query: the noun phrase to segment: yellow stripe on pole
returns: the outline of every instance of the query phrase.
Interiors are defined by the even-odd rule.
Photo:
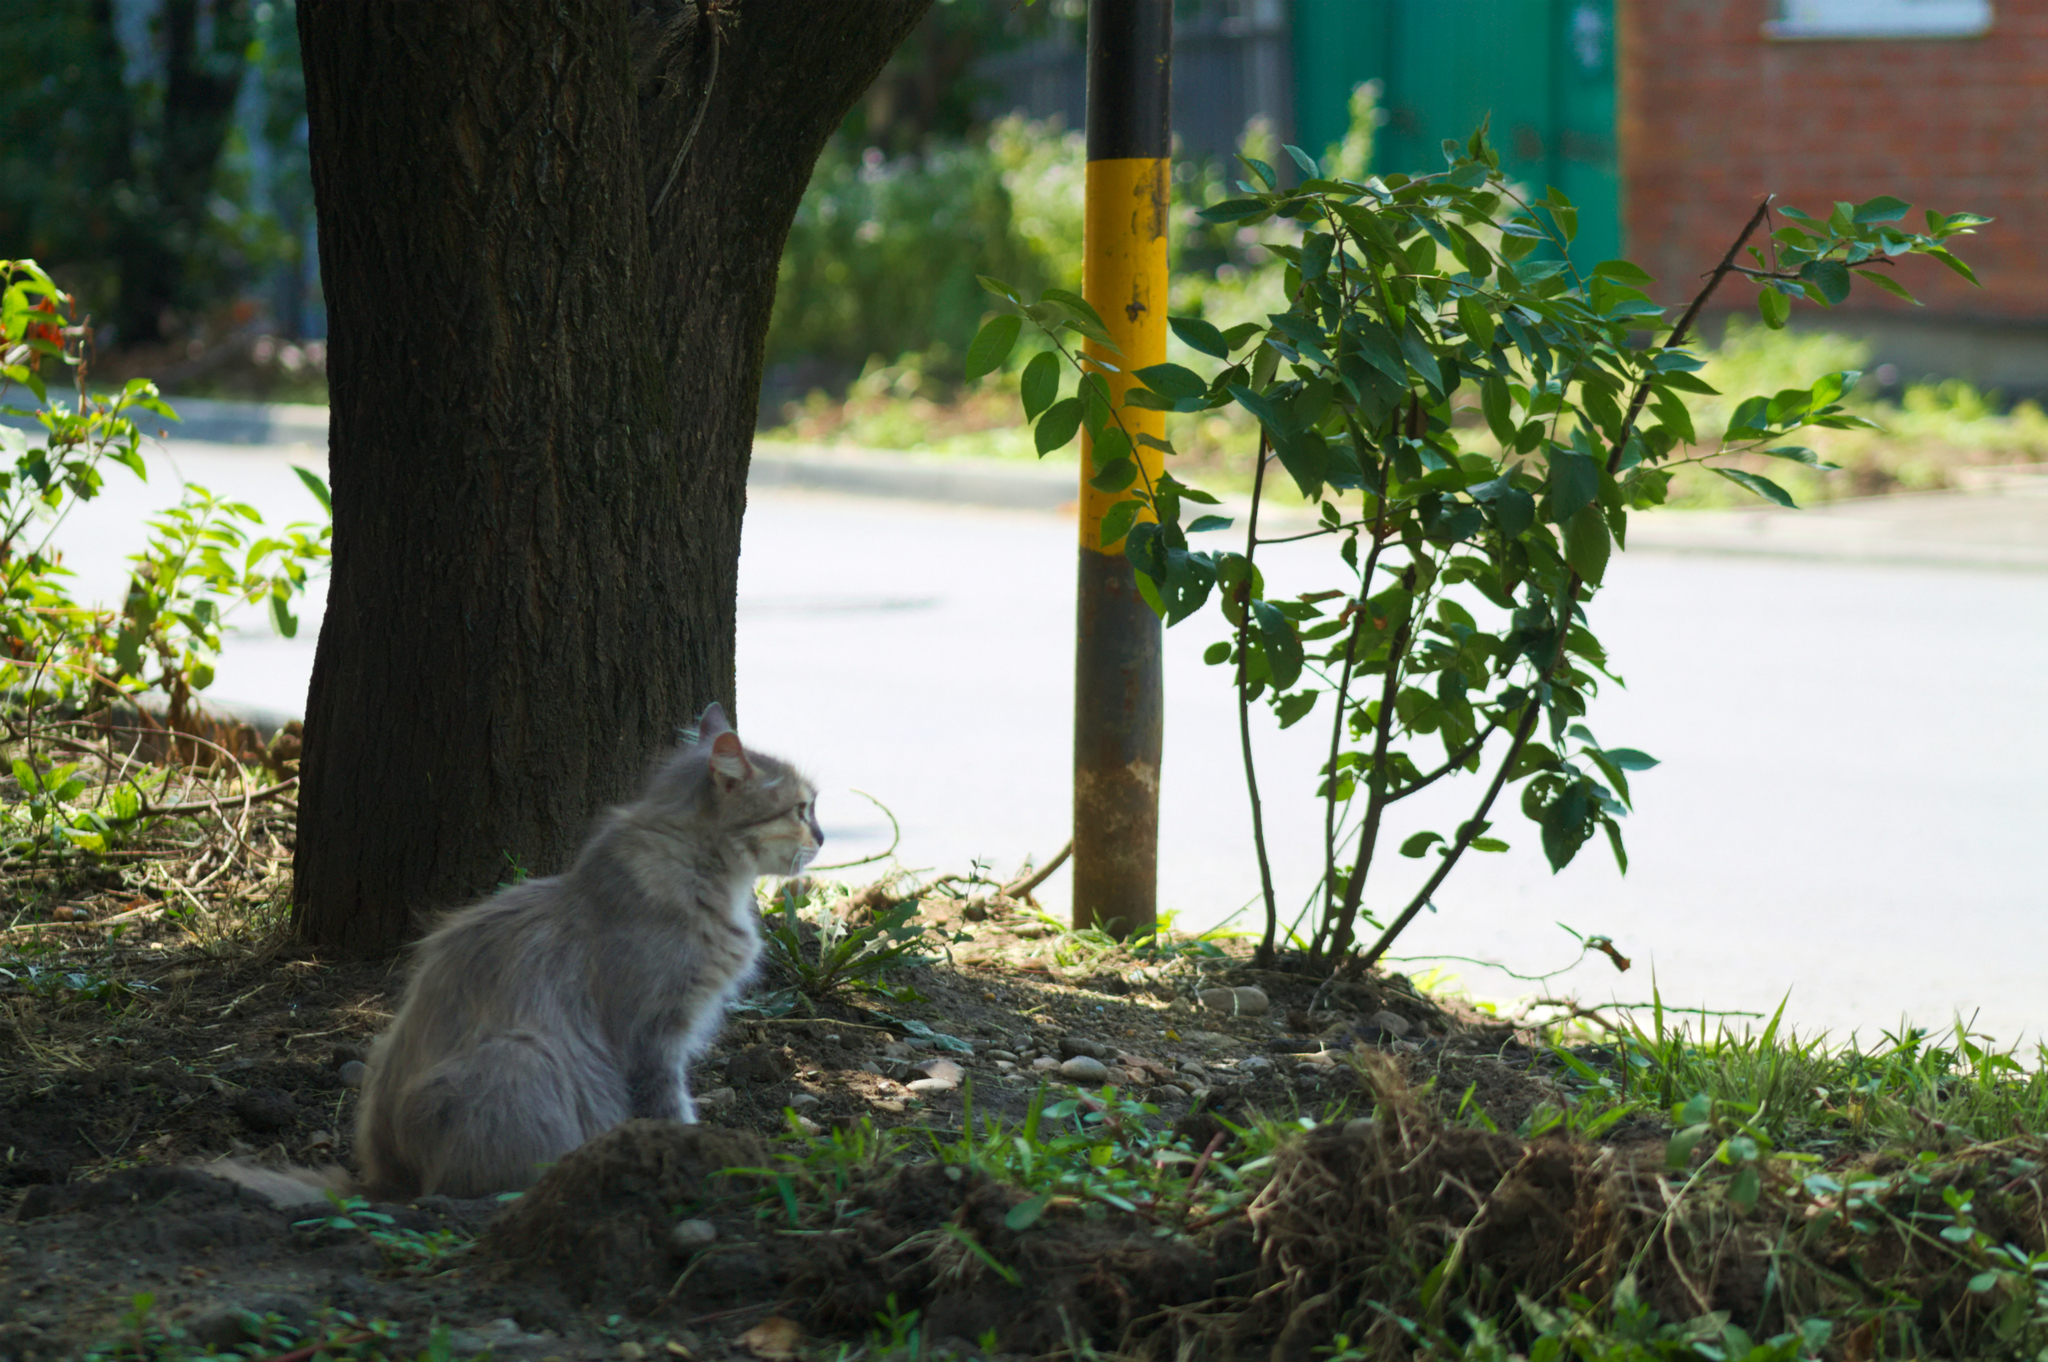
[[[1085,350],[1117,369],[1105,375],[1112,398],[1144,473],[1135,490],[1156,477],[1163,467],[1163,453],[1140,443],[1140,435],[1164,440],[1164,413],[1121,406],[1132,371],[1164,362],[1167,331],[1169,160],[1162,158],[1090,160],[1086,168],[1084,296],[1100,314],[1122,354],[1113,354],[1090,341]],[[1080,537],[1083,548],[1120,555],[1121,539],[1104,546],[1100,537],[1101,521],[1112,505],[1129,497],[1130,491],[1103,493],[1088,484],[1095,473],[1091,440],[1084,434],[1080,489]]]

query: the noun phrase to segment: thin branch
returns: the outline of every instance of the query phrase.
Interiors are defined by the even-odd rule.
[[[1454,770],[1459,769],[1479,750],[1490,736],[1501,727],[1502,719],[1497,716],[1491,723],[1441,766],[1411,785],[1388,797],[1387,803],[1396,802],[1415,794]]]
[[[1278,919],[1277,907],[1263,825],[1263,817],[1250,734],[1248,673],[1252,591],[1254,578],[1253,563],[1257,542],[1257,520],[1270,447],[1268,434],[1262,424],[1255,468],[1255,477],[1247,529],[1245,576],[1239,601],[1237,697],[1241,750],[1251,807],[1254,842],[1260,873],[1266,924],[1256,958],[1261,967],[1271,966],[1275,951]]]
[[[1044,866],[1001,887],[998,892],[1002,896],[1018,900],[1026,899],[1034,889],[1046,881],[1071,855],[1073,845],[1071,837]]]

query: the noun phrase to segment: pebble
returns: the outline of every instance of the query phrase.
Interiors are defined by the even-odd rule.
[[[735,1101],[736,1093],[732,1087],[720,1087],[695,1096],[693,1101],[700,1111],[721,1108]]]
[[[1083,1057],[1099,1060],[1108,1058],[1108,1048],[1098,1042],[1080,1036],[1068,1035],[1060,1038],[1058,1045],[1061,1058],[1068,1059]]]
[[[345,1086],[351,1088],[361,1088],[367,1073],[367,1067],[361,1060],[349,1060],[338,1067],[337,1074],[339,1081]]]
[[[800,1092],[790,1097],[788,1105],[793,1108],[802,1108],[817,1105],[821,1099],[815,1094],[807,1092]]]
[[[1393,1012],[1384,1010],[1373,1015],[1369,1020],[1369,1024],[1375,1026],[1397,1039],[1404,1038],[1413,1030],[1412,1024],[1405,1018]]]
[[[1235,988],[1219,987],[1202,990],[1198,996],[1203,1006],[1212,1012],[1228,1015],[1252,1016],[1264,1014],[1270,1007],[1270,1000],[1262,990],[1253,986],[1240,986]]]
[[[1062,1077],[1073,1082],[1098,1084],[1109,1079],[1109,1069],[1101,1060],[1089,1055],[1076,1055],[1059,1064],[1058,1069]]]
[[[799,1115],[794,1118],[797,1125],[807,1136],[816,1137],[821,1136],[824,1132],[824,1127],[808,1117]]]
[[[677,1222],[671,1229],[670,1238],[675,1247],[687,1251],[698,1250],[714,1242],[717,1237],[716,1228],[711,1222],[699,1219],[686,1219]]]
[[[988,1058],[998,1061],[1006,1061],[1015,1065],[1019,1060],[1019,1055],[1008,1050],[997,1048],[991,1048],[984,1052]]]
[[[1031,1061],[1031,1069],[1038,1071],[1049,1071],[1061,1068],[1060,1061],[1050,1056],[1042,1056]]]
[[[1274,1065],[1272,1060],[1264,1056],[1254,1055],[1240,1060],[1236,1066],[1241,1073],[1262,1073],[1273,1069]]]
[[[958,1086],[966,1074],[961,1065],[951,1059],[937,1058],[916,1066],[925,1079],[939,1082],[947,1086]]]
[[[1177,1084],[1168,1083],[1162,1085],[1156,1090],[1158,1095],[1162,1097],[1176,1099],[1183,1099],[1189,1096],[1188,1092]]]
[[[1008,1073],[1015,1072],[1019,1066],[1014,1062],[1000,1059],[994,1061],[995,1067],[999,1073]]]

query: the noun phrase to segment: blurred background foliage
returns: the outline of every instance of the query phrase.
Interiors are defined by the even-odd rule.
[[[33,256],[76,295],[97,326],[98,379],[152,376],[174,395],[325,401],[324,339],[294,0],[9,0],[0,47],[0,256]],[[1080,41],[1085,0],[1006,4],[940,0],[828,144],[788,238],[768,343],[759,423],[771,438],[1030,458],[1029,432],[1015,422],[1014,376],[1033,352],[1020,345],[1006,371],[964,391],[958,383],[961,349],[987,310],[976,274],[1000,276],[1025,290],[1080,286],[1084,146],[1079,130],[1002,113],[996,85],[976,75],[978,65],[1051,36]],[[1915,383],[1880,368],[1855,398],[1887,433],[1837,433],[1822,452],[1847,471],[1801,478],[1801,500],[1966,484],[1972,466],[2048,462],[2048,418],[2030,402],[2011,407],[1958,381]],[[1214,158],[1176,158],[1172,310],[1227,323],[1281,309],[1281,263],[1260,243],[1281,238],[1283,222],[1248,229],[1202,223],[1195,210],[1225,194],[1240,172]],[[1736,327],[1711,351],[1708,378],[1740,391],[1771,390],[1779,375],[1868,366],[1863,343],[1807,329],[1773,333]],[[1378,86],[1356,88],[1344,137],[1314,151],[1346,178],[1371,172]],[[1185,419],[1173,437],[1187,459],[1213,467],[1242,452],[1251,434],[1224,416]],[[1272,129],[1256,119],[1244,129],[1241,150],[1272,164],[1287,163]],[[1711,505],[1734,490],[1710,478],[1680,480],[1676,501]],[[1700,428],[1720,428],[1714,399],[1700,399]]]

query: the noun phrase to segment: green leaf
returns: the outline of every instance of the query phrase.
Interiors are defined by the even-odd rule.
[[[1605,750],[1606,757],[1615,765],[1625,770],[1638,771],[1650,769],[1659,764],[1658,760],[1637,749],[1629,748],[1614,748]]]
[[[1762,454],[1803,464],[1824,471],[1838,470],[1839,466],[1824,460],[1812,449],[1800,446],[1780,446],[1761,450]]]
[[[1139,513],[1144,509],[1143,503],[1134,498],[1115,503],[1104,513],[1099,530],[1100,545],[1106,549],[1127,535]]]
[[[1934,258],[1974,285],[1981,286],[1971,268],[1944,248],[1926,248],[1922,253]]]
[[[1797,508],[1794,500],[1784,489],[1762,476],[1735,469],[1717,467],[1711,470],[1724,478],[1766,499],[1788,508]]]
[[[1620,283],[1635,286],[1645,286],[1655,283],[1655,278],[1628,260],[1615,259],[1602,262],[1591,271],[1592,276],[1610,279]]]
[[[1021,1232],[1028,1229],[1040,1219],[1048,1207],[1052,1196],[1049,1190],[1013,1206],[1006,1214],[1004,1220],[1005,1227],[1012,1232]]]
[[[1768,328],[1775,330],[1784,328],[1790,316],[1790,303],[1787,297],[1774,288],[1767,287],[1758,294],[1758,306],[1761,319]]]
[[[1577,212],[1563,193],[1553,186],[1547,186],[1550,214],[1565,242],[1569,243],[1575,238],[1577,226]]]
[[[292,470],[318,502],[324,511],[331,517],[332,513],[331,495],[327,483],[316,474],[307,469],[297,465],[292,465]]]
[[[1895,197],[1889,196],[1878,196],[1855,207],[1851,220],[1860,225],[1868,225],[1901,220],[1910,211],[1911,205]]]
[[[1020,379],[1022,403],[1027,419],[1034,421],[1057,399],[1060,375],[1060,361],[1053,352],[1047,351],[1039,354],[1027,363]]]
[[[1320,691],[1308,690],[1287,695],[1277,700],[1274,707],[1280,728],[1285,729],[1292,726],[1311,711],[1320,695]]]
[[[1482,300],[1475,296],[1468,295],[1458,300],[1457,311],[1460,323],[1469,338],[1477,344],[1482,353],[1491,349],[1495,335],[1495,325],[1492,315]]]
[[[1611,552],[1612,542],[1606,520],[1598,508],[1590,505],[1575,513],[1566,525],[1565,544],[1565,562],[1587,582],[1596,586],[1600,584]]]
[[[1137,370],[1134,375],[1150,391],[1176,401],[1205,396],[1209,385],[1197,374],[1181,365],[1166,363]]]
[[[1550,519],[1561,524],[1570,521],[1583,508],[1591,505],[1598,496],[1600,484],[1600,469],[1591,457],[1577,451],[1564,448],[1554,448],[1550,455],[1551,462],[1549,484],[1551,502]]]
[[[963,381],[970,383],[1000,367],[1007,358],[1021,332],[1022,318],[1015,313],[1004,313],[991,318],[980,328],[969,344],[965,355]]]
[[[1200,318],[1169,317],[1169,326],[1180,340],[1196,351],[1221,359],[1228,359],[1230,348],[1223,335],[1213,324]]]
[[[1102,466],[1096,474],[1089,479],[1089,485],[1099,491],[1107,493],[1121,492],[1137,481],[1138,469],[1134,460],[1128,457],[1122,457],[1110,461]]]
[[[1193,534],[1228,529],[1233,523],[1232,518],[1208,514],[1198,517],[1186,527],[1186,533]]]
[[[997,297],[1014,304],[1020,301],[1017,293],[1011,286],[990,276],[976,274],[977,282],[987,291]]]
[[[1220,641],[1210,645],[1203,653],[1203,662],[1208,665],[1218,665],[1227,661],[1232,651],[1232,644],[1228,641]]]
[[[1047,288],[1040,294],[1043,301],[1056,303],[1074,315],[1081,324],[1075,327],[1097,340],[1108,341],[1108,330],[1105,322],[1093,305],[1080,295],[1060,288]]]
[[[1302,647],[1291,623],[1273,603],[1256,599],[1252,604],[1253,616],[1259,638],[1264,647],[1271,680],[1275,690],[1290,690],[1299,678],[1303,663]]]
[[[1078,398],[1069,397],[1054,403],[1038,421],[1034,434],[1034,440],[1038,454],[1042,456],[1069,443],[1078,432],[1082,413]]]
[[[1215,223],[1237,222],[1269,215],[1272,211],[1269,205],[1258,199],[1241,198],[1222,201],[1200,210],[1197,215],[1205,221]]]
[[[1799,275],[1809,286],[1807,293],[1830,306],[1837,305],[1848,298],[1851,288],[1850,272],[1843,262],[1832,260],[1819,260],[1806,263],[1799,271]]]
[[[1468,844],[1472,850],[1489,853],[1502,853],[1511,849],[1508,843],[1497,838],[1483,837],[1476,837]]]
[[[1506,379],[1498,375],[1490,375],[1481,383],[1481,402],[1483,414],[1492,433],[1504,448],[1513,446],[1517,431],[1512,418],[1511,395]]]
[[[1444,838],[1441,833],[1425,831],[1415,834],[1406,839],[1399,848],[1401,855],[1411,858],[1421,858],[1433,843],[1444,842]]]
[[[1909,303],[1920,305],[1918,300],[1911,292],[1881,269],[1874,268],[1857,271],[1857,277]]]

